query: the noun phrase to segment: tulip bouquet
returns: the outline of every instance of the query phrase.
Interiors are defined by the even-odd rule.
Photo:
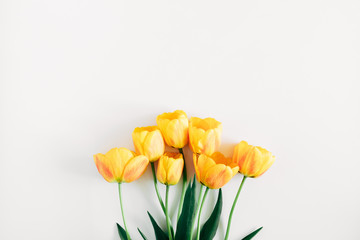
[[[272,165],[275,159],[272,153],[263,148],[250,145],[243,140],[235,146],[233,156],[229,158],[217,151],[221,141],[222,124],[212,118],[201,119],[193,116],[189,121],[185,112],[178,110],[171,113],[163,113],[156,118],[157,126],[135,128],[132,134],[135,152],[129,150],[125,148],[113,148],[105,154],[94,154],[94,161],[99,172],[107,182],[117,182],[118,186],[123,225],[117,224],[119,235],[122,240],[132,240],[128,232],[124,214],[121,193],[121,185],[138,179],[145,171],[149,163],[152,169],[155,191],[166,221],[166,229],[162,229],[148,211],[148,214],[157,240],[189,240],[196,239],[208,240],[214,238],[219,224],[222,207],[222,195],[221,188],[233,178],[237,173],[241,173],[243,177],[232,206],[227,224],[225,240],[229,239],[230,230],[233,213],[241,190],[246,179],[259,177]],[[169,216],[169,191],[171,186],[177,184],[182,177],[181,196],[178,203],[178,211],[176,221],[172,223]],[[201,226],[201,213],[209,191],[219,189],[216,203],[209,218]],[[187,172],[185,161],[184,148],[188,143],[193,154],[193,162],[196,176],[188,181]],[[158,181],[166,186],[165,202],[161,197],[158,187]],[[252,238],[260,231],[262,227],[243,238],[247,240]],[[176,152],[165,152],[165,144],[177,150]],[[142,239],[153,239],[143,234],[138,227],[139,233]],[[200,191],[195,189],[200,185]]]

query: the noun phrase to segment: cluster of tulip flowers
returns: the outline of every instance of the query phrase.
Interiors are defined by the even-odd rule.
[[[119,235],[122,240],[131,240],[125,220],[121,195],[121,184],[131,182],[139,178],[145,171],[150,162],[156,194],[166,219],[167,230],[161,229],[153,217],[148,213],[154,229],[156,239],[185,240],[197,239],[208,240],[214,238],[219,224],[222,206],[222,196],[221,189],[236,173],[241,173],[243,177],[232,206],[227,225],[225,240],[229,238],[232,215],[241,190],[246,179],[259,177],[272,165],[275,159],[272,153],[261,147],[249,145],[246,141],[242,141],[235,146],[232,158],[225,157],[222,153],[217,152],[221,142],[222,124],[213,118],[202,119],[195,117],[188,118],[184,111],[178,110],[171,113],[163,113],[156,118],[157,126],[135,128],[132,134],[135,152],[124,148],[113,148],[105,154],[94,154],[94,161],[99,172],[107,182],[118,182],[118,187],[124,228],[117,223]],[[175,231],[169,217],[169,206],[168,202],[170,186],[178,183],[182,176],[182,193],[179,201],[177,221]],[[201,212],[209,189],[219,189],[217,201],[210,216],[201,227],[200,222]],[[196,201],[196,183],[195,178],[187,182],[187,173],[183,149],[188,143],[193,154],[193,161],[196,179],[200,184],[199,196]],[[158,181],[166,186],[166,197],[164,202],[159,192]],[[262,229],[259,228],[242,239],[249,240]],[[177,150],[177,152],[165,152],[165,144]],[[138,227],[139,233],[144,240],[148,239]],[[155,162],[158,162],[155,170]]]

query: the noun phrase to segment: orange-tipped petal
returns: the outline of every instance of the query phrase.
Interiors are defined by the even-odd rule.
[[[209,157],[204,154],[202,154],[198,157],[198,161],[199,177],[202,183],[203,183],[205,177],[207,173],[210,168],[216,165],[215,161],[210,157]]]
[[[233,160],[239,167],[239,172],[243,174],[244,176],[251,177],[255,178],[261,176],[264,172],[268,170],[275,160],[275,158],[272,153],[263,148],[250,145],[243,141],[236,145],[234,151]]]
[[[204,180],[204,184],[208,187],[212,189],[217,189],[223,187],[233,176],[232,172],[230,168],[222,164],[217,164],[209,169],[206,175]]]
[[[113,148],[105,154],[106,158],[110,160],[113,171],[114,177],[116,181],[121,182],[122,180],[122,175],[124,167],[130,159],[131,160],[134,156],[135,158],[135,153],[125,148]]]
[[[142,154],[131,159],[126,165],[123,173],[122,180],[126,182],[131,182],[139,178],[144,173],[149,162],[148,158]]]
[[[99,153],[99,154],[94,155],[94,159],[96,167],[97,167],[98,171],[103,177],[106,181],[110,182],[114,182],[115,180],[113,173],[112,167],[110,162],[109,159],[106,158],[104,154]]]

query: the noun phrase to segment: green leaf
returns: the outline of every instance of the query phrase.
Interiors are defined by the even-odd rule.
[[[130,240],[127,238],[126,231],[117,223],[116,223],[117,225],[118,233],[121,240]]]
[[[261,227],[259,228],[248,235],[241,240],[249,240],[253,238],[263,227]]]
[[[148,213],[148,214],[150,218],[151,222],[153,226],[156,238],[156,240],[167,240],[169,239],[168,236],[159,226],[149,212]]]
[[[144,234],[143,234],[139,228],[137,228],[139,233],[140,233],[141,237],[142,235],[143,240],[148,240]]]
[[[178,221],[176,231],[175,240],[180,240],[191,239],[191,230],[192,224],[194,220],[195,210],[195,191],[196,189],[195,178],[194,176],[192,183],[189,184],[186,191],[182,210],[181,214]]]
[[[203,240],[211,240],[213,239],[215,235],[219,224],[222,208],[222,192],[221,187],[219,190],[217,202],[216,203],[212,213],[206,222],[203,226],[200,233],[200,239]]]

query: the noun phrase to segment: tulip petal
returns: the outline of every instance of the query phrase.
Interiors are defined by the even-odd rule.
[[[166,174],[167,176],[166,171],[165,163],[164,159],[169,157],[166,156],[164,155],[161,157],[160,158],[158,162],[156,173],[156,178],[157,176],[158,181],[164,184],[166,183],[167,179]]]
[[[184,164],[184,160],[181,158],[177,159],[176,159],[173,161],[171,166],[169,166],[167,173],[167,182],[169,185],[173,185],[177,184],[180,179],[183,169]]]
[[[165,146],[163,138],[161,134],[160,130],[149,132],[145,139],[143,146],[144,149],[146,149],[146,153],[145,154],[149,159],[152,162],[158,160],[164,152],[165,148]]]
[[[211,129],[207,131],[206,131],[205,135],[202,140],[203,149],[203,153],[210,156],[211,155],[215,152],[217,148],[216,143],[216,137],[215,130]]]
[[[240,143],[236,145],[234,149],[233,160],[235,162],[240,166],[239,170],[240,172],[242,168],[241,166],[243,166],[245,158],[249,151],[251,147],[246,141],[241,141]]]
[[[257,171],[256,171],[254,175],[257,177],[260,176],[268,170],[274,162],[275,161],[275,157],[273,156],[271,152],[267,151],[267,150],[260,147],[257,147],[260,151],[262,155],[261,167],[260,165]]]
[[[197,164],[198,164],[199,173],[199,177],[201,181],[202,182],[203,182],[207,173],[209,169],[215,165],[216,165],[215,161],[211,158],[205,155],[206,154],[201,154],[198,158]]]
[[[114,182],[115,180],[113,173],[113,171],[110,160],[103,154],[99,153],[99,154],[94,155],[94,159],[96,167],[97,167],[98,171],[103,177],[106,181],[110,182]]]
[[[139,178],[144,173],[149,162],[148,158],[146,156],[142,155],[135,157],[129,161],[128,162],[125,167],[124,170],[122,178],[124,182],[131,182]]]
[[[166,129],[166,134],[168,141],[168,145],[176,148],[182,148],[187,144],[188,140],[188,126],[187,122],[179,120],[180,119],[174,119],[169,122]]]
[[[202,141],[202,137],[205,135],[205,131],[203,129],[197,128],[193,127],[195,128],[189,128],[189,132],[190,146],[191,150],[196,153],[202,153],[202,149],[204,148]]]
[[[188,135],[189,121],[185,112],[181,110],[177,110],[171,113],[164,113],[158,116],[156,120],[157,124],[158,125],[166,143],[168,145],[175,148],[183,148],[187,144],[188,140]]]
[[[217,164],[209,169],[204,179],[204,184],[208,187],[212,189],[216,189],[220,188],[226,184],[232,178],[233,174],[232,170],[228,167],[222,164]]]
[[[217,150],[220,144],[221,139],[222,125],[221,123],[212,118],[201,119],[199,118],[193,117],[190,119],[189,130],[189,136],[190,146],[193,151],[197,153],[204,153],[210,155]]]

